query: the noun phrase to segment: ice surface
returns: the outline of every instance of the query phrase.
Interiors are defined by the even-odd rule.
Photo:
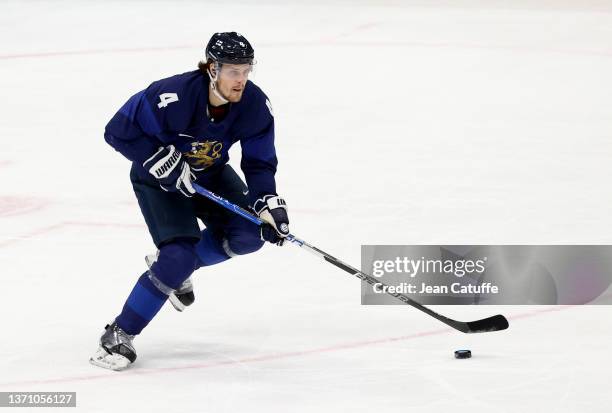
[[[359,281],[298,249],[267,247],[262,252],[198,272],[195,278],[197,302],[182,314],[167,306],[135,342],[140,357],[131,370],[119,373],[97,369],[87,362],[105,323],[117,314],[138,275],[145,269],[143,256],[154,251],[127,179],[129,163],[102,141],[103,126],[126,99],[156,79],[193,69],[213,31],[239,30],[255,45],[259,63],[254,80],[269,94],[275,109],[279,160],[278,190],[288,201],[294,234],[357,266],[361,244],[611,244],[610,178],[612,171],[612,7],[605,1],[431,1],[359,1],[297,2],[266,1],[202,2],[42,2],[5,1],[0,4],[0,253],[2,292],[0,303],[0,391],[77,391],[77,411],[218,412],[602,412],[610,410],[610,308],[605,306],[565,307],[437,307],[446,314],[466,321],[502,312],[511,319],[508,332],[465,336],[408,307],[361,307]],[[453,350],[471,348],[473,359],[455,360]],[[240,150],[234,150],[232,164],[237,165]]]

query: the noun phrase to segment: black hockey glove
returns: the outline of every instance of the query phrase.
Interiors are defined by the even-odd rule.
[[[191,197],[195,191],[192,185],[192,181],[196,179],[187,162],[183,160],[181,152],[175,149],[174,145],[170,145],[166,147],[160,147],[157,152],[143,163],[143,167],[158,180],[160,185],[163,190],[171,192],[179,192],[187,197]]]
[[[267,241],[282,246],[286,236],[290,234],[288,226],[289,222],[286,203],[283,198],[276,195],[266,195],[255,202],[254,209],[257,214],[265,223],[260,228],[260,235],[262,240]]]

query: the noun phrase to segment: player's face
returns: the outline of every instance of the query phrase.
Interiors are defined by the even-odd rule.
[[[222,95],[230,102],[239,102],[242,96],[249,74],[252,70],[252,66],[248,64],[237,65],[227,64],[223,64],[220,69],[217,84],[217,86]]]

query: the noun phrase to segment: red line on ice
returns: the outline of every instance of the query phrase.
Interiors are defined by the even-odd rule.
[[[23,240],[33,238],[47,233],[60,228],[64,227],[64,224],[60,223],[56,224],[37,229],[26,234],[16,237],[10,238],[4,241],[0,241],[0,248],[8,246]]]
[[[98,222],[76,221],[67,221],[63,223],[68,226],[76,226],[97,227],[101,227],[124,228],[138,228],[142,229],[147,228],[142,224],[118,223],[108,222]]]
[[[2,217],[33,213],[49,205],[51,203],[47,200],[33,197],[9,196],[0,196],[0,218]]]
[[[141,224],[130,224],[106,222],[97,222],[75,221],[65,221],[59,223],[40,228],[22,235],[10,238],[0,242],[0,248],[12,245],[21,241],[29,240],[48,233],[57,230],[71,226],[100,227],[121,228],[145,228],[145,226]]]
[[[146,369],[133,368],[119,373],[108,371],[102,374],[61,377],[49,379],[18,381],[0,383],[3,387],[16,386],[23,386],[77,382],[104,379],[128,378],[134,376],[151,375],[188,370],[199,370],[223,366],[262,362],[307,356],[314,354],[321,354],[388,343],[405,341],[454,332],[450,327],[402,336],[385,338],[341,344],[307,350],[281,353],[274,353],[266,355],[246,357],[236,359],[205,363],[200,363],[177,367],[156,368]],[[511,320],[529,318],[548,313],[566,310],[576,306],[568,305],[536,310],[507,317]]]
[[[18,54],[0,55],[0,60],[5,60],[29,58],[41,58],[54,57],[73,56],[97,54],[120,53],[145,52],[152,51],[159,51],[189,49],[201,47],[196,45],[176,45],[174,46],[146,47],[125,48],[93,49],[84,50],[62,51],[41,52],[35,53],[24,53]]]
[[[371,41],[365,42],[336,40],[348,34],[340,34],[338,35],[311,41],[293,42],[261,43],[259,47],[285,47],[318,46],[381,47],[418,47],[441,48],[480,49],[484,50],[541,53],[555,53],[575,55],[606,57],[612,57],[612,51],[606,50],[589,50],[537,47],[505,46],[487,45],[489,44],[443,42],[437,43],[402,41]],[[58,57],[122,53],[133,53],[180,50],[187,49],[201,49],[203,45],[175,45],[173,46],[149,47],[118,48],[40,52],[15,54],[0,55],[0,60]],[[376,25],[376,23],[356,27],[354,31],[365,30]]]

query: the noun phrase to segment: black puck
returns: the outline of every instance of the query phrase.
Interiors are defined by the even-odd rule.
[[[455,358],[460,359],[464,359],[471,358],[471,351],[469,350],[456,350],[454,354],[455,354]]]

